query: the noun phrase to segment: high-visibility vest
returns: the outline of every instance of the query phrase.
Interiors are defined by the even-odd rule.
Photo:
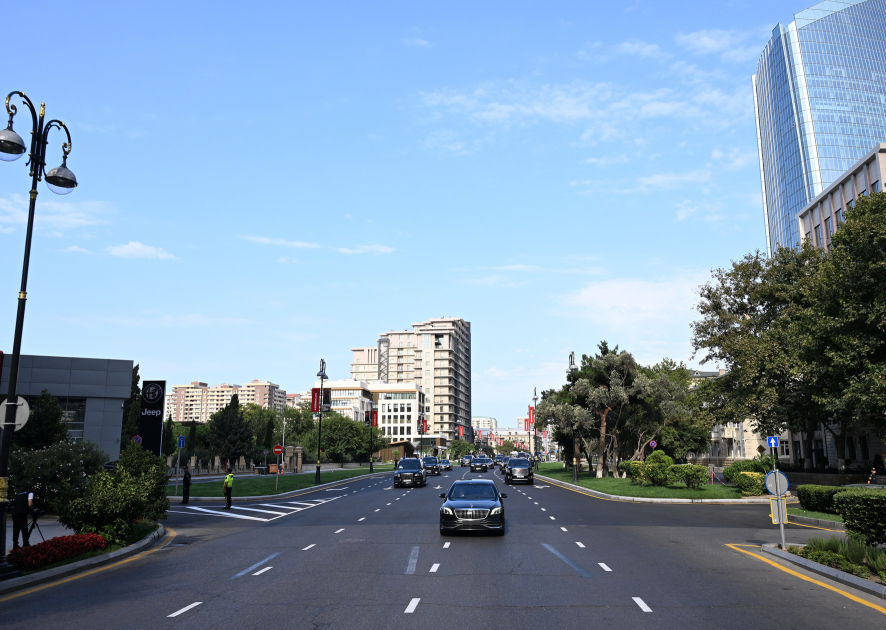
[[[232,473],[228,473],[225,479],[226,487],[233,489],[232,488],[234,475]]]

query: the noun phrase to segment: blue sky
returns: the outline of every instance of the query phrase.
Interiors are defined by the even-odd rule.
[[[437,316],[462,316],[473,324],[473,415],[491,415],[507,426],[524,413],[533,391],[561,385],[569,351],[591,353],[602,338],[631,351],[645,364],[669,356],[695,366],[688,341],[696,287],[717,267],[765,245],[750,77],[771,29],[807,5],[782,1],[650,2],[335,3],[265,2],[42,3],[39,25],[28,3],[8,5],[3,22],[20,34],[18,47],[7,46],[0,90],[22,90],[70,126],[74,142],[69,164],[82,184],[71,196],[57,197],[40,184],[23,351],[33,354],[135,359],[146,378],[217,383],[270,379],[292,392],[308,388],[322,356],[333,379],[349,375],[350,347],[373,344],[378,333]],[[11,350],[29,182],[23,161],[0,166],[0,349]],[[50,167],[60,160],[60,135],[50,137]],[[36,44],[36,63],[26,54]]]

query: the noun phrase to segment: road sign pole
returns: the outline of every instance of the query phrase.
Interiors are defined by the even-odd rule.
[[[175,495],[173,496],[178,496],[179,475],[180,467],[180,459],[181,449],[179,446],[178,451],[176,470],[176,478]]]

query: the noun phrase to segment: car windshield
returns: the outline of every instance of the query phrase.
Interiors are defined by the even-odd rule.
[[[398,466],[398,469],[420,469],[421,465],[419,461],[414,459],[405,459],[401,460]]]
[[[433,465],[438,463],[437,458],[435,457],[425,457],[424,459],[424,463],[427,464],[431,464]]]
[[[494,486],[490,484],[463,483],[454,485],[450,491],[449,495],[449,499],[459,500],[464,499],[495,499],[497,494]]]
[[[450,463],[449,460],[445,459],[440,461],[441,464],[448,464]]]
[[[514,467],[529,467],[529,462],[525,459],[518,459],[514,458],[509,460],[509,466]]]

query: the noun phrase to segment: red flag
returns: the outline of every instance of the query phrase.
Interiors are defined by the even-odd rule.
[[[463,426],[459,426],[459,437],[463,437],[464,435],[464,426],[462,425]]]
[[[376,427],[378,426],[378,412],[377,410],[373,410],[371,414],[371,426]]]
[[[311,404],[311,413],[318,413],[320,410],[321,401],[320,398],[320,388],[312,388],[311,393],[312,393]]]

